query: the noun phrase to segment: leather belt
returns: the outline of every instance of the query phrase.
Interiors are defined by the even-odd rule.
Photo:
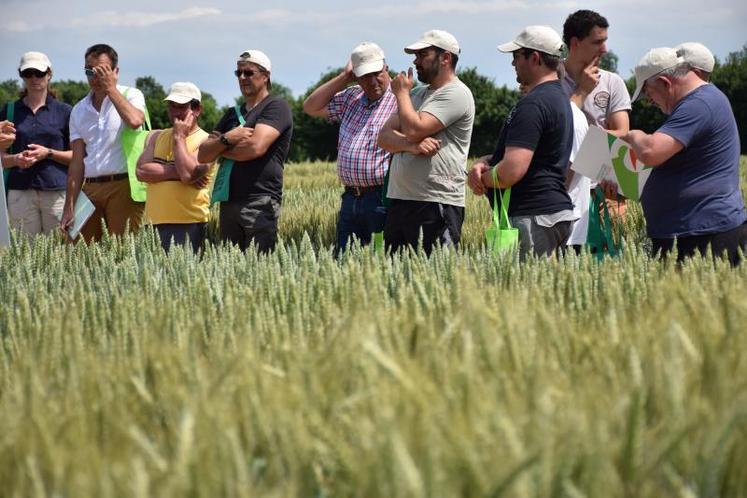
[[[119,173],[121,174],[107,175],[96,177],[89,177],[85,178],[85,183],[101,183],[113,181],[117,181],[121,180],[128,179],[128,173]]]
[[[379,185],[375,186],[345,186],[345,192],[351,194],[356,197],[359,197],[369,192],[374,192],[381,191],[383,185]]]

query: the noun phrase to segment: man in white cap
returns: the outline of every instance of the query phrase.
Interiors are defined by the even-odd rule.
[[[566,191],[565,180],[572,146],[574,129],[570,100],[560,84],[557,71],[563,52],[563,41],[553,29],[545,26],[528,26],[512,41],[499,46],[498,50],[512,55],[518,83],[526,85],[528,93],[519,102],[501,130],[496,150],[492,156],[485,156],[475,163],[469,173],[469,184],[475,194],[487,193],[491,203],[493,198],[492,188],[511,189],[509,213],[511,224],[519,230],[520,257],[525,258],[528,254],[549,255],[563,247],[571,231],[571,225],[575,217],[571,201]]]
[[[715,59],[712,53],[707,47],[700,43],[696,42],[686,42],[674,47],[679,57],[682,57],[685,62],[688,63],[692,71],[705,82],[709,82],[715,65]]]
[[[138,129],[144,122],[145,99],[140,89],[118,85],[119,70],[117,53],[110,45],[98,44],[87,48],[85,55],[85,73],[92,91],[72,108],[69,125],[70,141],[73,154],[68,170],[65,206],[60,224],[65,232],[73,222],[75,204],[82,189],[97,209],[80,232],[86,241],[97,240],[103,236],[101,221],[105,221],[110,234],[123,235],[127,226],[132,231],[137,230],[141,222],[144,204],[132,199],[126,160],[121,141],[122,132],[125,128]]]
[[[171,87],[169,93],[164,100],[168,103],[168,115],[173,127],[162,130],[155,130],[149,134],[146,146],[137,164],[137,177],[148,184],[145,209],[145,221],[152,223],[159,234],[162,246],[168,251],[172,243],[183,245],[189,244],[194,252],[198,252],[205,238],[210,204],[209,182],[214,172],[213,164],[200,164],[196,157],[199,146],[208,137],[208,133],[201,129],[197,122],[202,110],[200,90],[192,82],[176,82]]]
[[[414,63],[420,81],[427,85],[414,89],[412,69],[399,74],[392,82],[392,90],[397,100],[399,110],[385,124],[378,138],[379,145],[393,154],[387,194],[391,200],[384,232],[385,243],[390,250],[395,251],[407,246],[416,247],[422,237],[423,250],[429,254],[434,244],[458,246],[464,217],[465,193],[465,171],[475,113],[474,101],[471,91],[455,74],[460,51],[459,43],[451,34],[441,30],[432,30],[423,34],[419,40],[405,48],[405,52],[415,55]]]
[[[369,243],[374,233],[383,231],[386,218],[386,208],[383,203],[382,189],[391,158],[391,154],[377,145],[376,141],[379,132],[386,121],[397,109],[397,102],[390,88],[391,81],[383,50],[373,42],[363,42],[354,48],[349,61],[341,73],[314,90],[304,102],[303,109],[307,114],[340,123],[337,162],[338,175],[345,188],[337,224],[336,252],[344,251],[351,236],[355,236],[364,245]]]
[[[226,168],[226,159],[234,162],[230,172],[228,199],[220,204],[220,235],[222,240],[239,246],[242,251],[254,243],[259,251],[267,252],[273,249],[277,240],[277,230],[282,199],[284,163],[288,156],[293,128],[291,107],[280,97],[270,95],[272,66],[269,57],[259,50],[246,50],[239,55],[235,72],[245,103],[227,111],[218,123],[208,139],[200,146],[198,157],[199,163],[208,164],[222,156],[224,160],[220,169]],[[219,177],[226,170],[217,172]]]
[[[733,264],[739,263],[738,249],[747,249],[747,217],[739,183],[740,144],[735,118],[727,97],[716,86],[706,83],[690,70],[689,64],[672,48],[655,48],[646,53],[635,68],[636,86],[633,101],[643,94],[666,114],[667,118],[661,127],[651,134],[632,129],[624,139],[629,142],[642,162],[653,169],[642,193],[641,202],[654,254],[667,255],[676,247],[679,261],[699,253],[703,254],[710,245],[714,255],[726,255]]]

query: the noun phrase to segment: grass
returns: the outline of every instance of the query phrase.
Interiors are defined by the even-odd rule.
[[[340,192],[331,164],[289,165],[281,226],[282,247],[267,257],[214,246],[200,259],[179,249],[166,256],[150,231],[93,246],[61,246],[52,238],[20,242],[0,255],[0,496],[26,496],[573,497],[747,496],[747,337],[746,270],[707,260],[694,260],[679,268],[647,257],[639,209],[630,209],[625,221],[626,250],[621,258],[600,263],[587,256],[519,263],[484,251],[481,245],[488,210],[469,194],[462,252],[436,251],[430,259],[417,252],[390,258],[356,246],[339,261],[330,256]]]

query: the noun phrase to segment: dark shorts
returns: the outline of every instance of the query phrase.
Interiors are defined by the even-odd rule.
[[[205,239],[207,231],[207,223],[186,223],[182,224],[159,224],[153,225],[160,237],[162,247],[168,252],[172,244],[182,245],[189,244],[195,253],[199,252]]]
[[[704,256],[709,247],[715,257],[726,256],[732,265],[738,265],[741,261],[739,255],[739,248],[743,252],[747,252],[747,222],[729,231],[711,234],[670,239],[652,238],[652,254],[665,259],[674,250],[676,239],[677,257],[677,262],[681,262],[685,259],[699,254]]]
[[[246,200],[222,202],[220,208],[220,236],[222,241],[226,241],[239,246],[243,252],[253,243],[256,245],[258,251],[265,253],[271,251],[275,247],[277,240],[278,225],[280,213],[280,202],[268,195],[252,197]]]
[[[387,250],[394,252],[406,247],[417,248],[422,238],[422,247],[426,254],[430,254],[434,245],[439,242],[441,245],[457,247],[460,241],[462,225],[464,220],[464,207],[432,202],[392,199],[387,211],[387,216],[384,231],[384,237]]]

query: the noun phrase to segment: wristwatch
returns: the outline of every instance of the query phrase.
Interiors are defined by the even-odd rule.
[[[233,144],[226,138],[225,134],[220,134],[219,139],[220,142],[228,148],[232,148],[234,144]]]
[[[48,148],[48,152],[46,158],[47,159],[52,159],[53,157],[53,150],[50,148]]]

